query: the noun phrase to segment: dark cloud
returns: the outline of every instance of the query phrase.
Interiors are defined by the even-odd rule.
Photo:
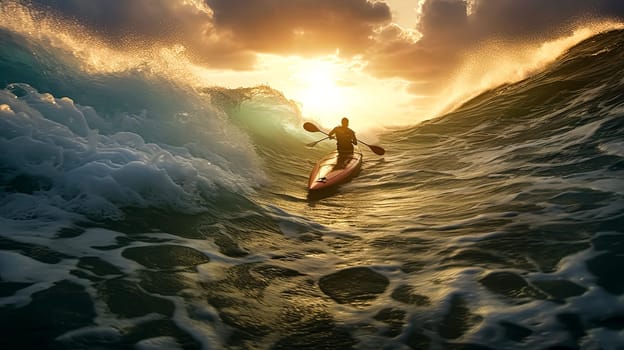
[[[155,0],[32,0],[30,2],[40,9],[51,11],[64,17],[74,20],[111,40],[126,40],[130,38],[150,39],[161,38],[167,40],[177,35],[181,32],[186,33],[191,27],[196,32],[204,25],[211,23],[211,18],[206,12],[198,11],[196,7],[182,4],[178,1]]]
[[[150,43],[178,43],[184,45],[195,60],[215,67],[252,68],[254,54],[259,52],[304,55],[333,53],[338,49],[347,55],[362,53],[369,45],[373,44],[372,37],[375,28],[391,21],[390,9],[385,3],[360,0],[210,0],[195,3],[169,0],[30,0],[35,6],[80,23],[115,45]],[[208,11],[199,10],[197,4],[203,5]]]
[[[470,46],[491,39],[506,39],[521,40],[537,38],[541,40],[557,37],[571,29],[571,25],[598,19],[624,19],[624,2],[617,0],[573,1],[567,0],[476,0],[472,1],[460,0],[428,0],[424,3],[422,16],[418,29],[423,35],[423,44],[433,45],[437,42],[463,47]]]
[[[29,0],[32,5],[43,12],[64,18],[78,23],[114,47],[126,47],[135,48],[144,46],[181,44],[186,48],[187,52],[195,61],[217,68],[243,69],[252,67],[255,61],[255,53],[242,45],[218,34],[213,22],[212,12],[209,7],[201,2],[170,0]]]
[[[390,8],[384,2],[369,2],[365,0],[259,0],[206,0],[214,12],[214,23],[219,31],[230,31],[233,39],[247,47],[260,52],[314,54],[330,53],[338,49],[347,54],[360,53],[372,43],[371,37],[375,28],[391,21]]]
[[[468,34],[469,21],[467,15],[467,4],[462,1],[448,1],[430,0],[425,3],[422,10],[423,12],[418,28],[423,37],[422,37],[420,45],[431,45],[435,47],[444,45],[453,44],[458,41],[459,37],[463,37]]]
[[[487,37],[492,36],[515,37],[522,37],[538,35],[542,37],[552,37],[559,34],[574,23],[592,18],[605,18],[610,16],[621,17],[624,13],[623,11],[615,12],[610,12],[608,8],[622,1],[612,0],[582,1],[556,0],[543,1],[539,0],[525,0],[521,1],[507,0],[480,0],[475,3],[472,19],[474,30],[478,36]]]

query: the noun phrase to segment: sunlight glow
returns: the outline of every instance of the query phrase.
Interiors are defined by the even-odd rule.
[[[305,61],[293,67],[292,81],[298,86],[293,93],[293,98],[301,104],[301,108],[304,115],[312,116],[322,122],[330,122],[334,123],[339,116],[348,112],[350,103],[348,95],[348,88],[343,86],[339,86],[338,80],[343,68],[330,61],[321,61]]]
[[[264,83],[284,92],[285,96],[298,104],[304,119],[318,122],[319,126],[329,129],[339,124],[342,117],[349,117],[352,127],[360,132],[366,132],[388,126],[412,124],[416,122],[418,112],[414,105],[415,96],[409,92],[409,82],[397,78],[379,79],[368,74],[365,69],[367,63],[358,57],[348,58],[339,57],[339,54],[313,58],[306,58],[295,56],[282,56],[261,54],[252,78],[249,72],[243,75],[233,72],[229,74],[216,76],[212,72],[204,76],[208,79],[226,81],[235,84],[249,83],[254,80],[259,84]]]

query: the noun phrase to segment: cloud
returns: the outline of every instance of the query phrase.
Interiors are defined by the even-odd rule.
[[[372,36],[376,27],[387,24],[392,20],[388,5],[382,2],[369,2],[365,0],[255,0],[206,0],[208,4],[214,12],[214,22],[217,30],[231,33],[232,39],[253,51],[288,54],[324,54],[333,52],[338,49],[347,55],[360,53],[373,43]]]
[[[30,0],[35,6],[73,20],[93,30],[104,37],[113,40],[124,40],[128,38],[152,39],[157,38],[169,39],[177,35],[179,31],[186,32],[191,28],[198,29],[212,22],[211,14],[205,10],[188,2],[157,0],[56,0]]]
[[[415,29],[422,35],[418,41],[406,34],[406,30],[392,25],[378,32],[377,45],[371,46],[366,56],[370,63],[368,67],[369,72],[380,77],[399,77],[412,81],[416,91],[426,87],[441,88],[461,64],[468,53],[491,41],[509,44],[515,43],[542,42],[556,38],[572,30],[575,23],[604,19],[624,20],[624,3],[620,0],[575,1],[563,0],[467,0],[423,0],[419,24]]]
[[[543,1],[535,0],[524,0],[520,2],[511,0],[480,0],[475,3],[473,16],[474,30],[480,36],[497,36],[512,37],[534,35],[550,37],[557,35],[576,22],[593,18],[607,18],[612,16],[622,18],[624,12],[621,5],[616,5],[622,1],[612,0],[582,1],[556,0]]]
[[[565,0],[521,0],[427,0],[424,4],[420,23],[418,29],[423,35],[423,44],[432,45],[437,42],[463,47],[470,46],[493,38],[504,39],[523,40],[529,38],[550,39],[558,36],[570,29],[571,25],[584,21],[600,19],[624,19],[624,3],[620,0],[573,1]]]
[[[372,37],[377,26],[391,23],[390,8],[383,2],[370,2],[366,0],[212,0],[200,1],[150,0],[30,0],[35,6],[80,23],[115,45],[133,45],[161,43],[174,43],[184,45],[195,61],[215,67],[238,69],[253,68],[255,53],[311,55],[333,53],[338,50],[346,55],[362,53],[364,49],[373,44]]]
[[[252,67],[255,61],[255,53],[241,44],[231,40],[227,35],[219,36],[214,25],[212,10],[200,0],[189,0],[185,1],[169,0],[30,0],[32,6],[47,13],[78,23],[114,47],[138,48],[143,46],[164,45],[183,45],[188,53],[196,62],[217,68],[243,69]]]
[[[360,0],[29,0],[33,5],[78,22],[116,45],[182,44],[195,62],[218,68],[252,69],[257,53],[310,56],[332,54],[339,50],[342,57],[359,56],[369,62],[368,72],[380,77],[401,77],[421,86],[433,85],[438,81],[443,81],[461,62],[467,52],[490,40],[510,41],[545,40],[561,35],[575,22],[591,19],[624,19],[624,2],[620,0],[575,1],[565,0],[414,0],[414,8],[420,8],[418,25],[414,28],[402,28],[393,24],[390,6],[385,1]]]

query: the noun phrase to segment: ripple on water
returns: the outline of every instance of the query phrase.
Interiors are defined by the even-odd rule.
[[[478,281],[483,285],[491,292],[511,298],[520,300],[524,299],[528,302],[534,299],[546,299],[546,295],[536,288],[532,286],[521,276],[515,273],[506,271],[496,271],[488,274]]]
[[[411,287],[407,285],[400,285],[392,292],[391,297],[395,300],[407,304],[418,306],[429,306],[431,303],[430,299],[426,296],[415,293]]]
[[[384,292],[389,284],[389,279],[367,267],[354,267],[339,271],[329,275],[323,276],[319,281],[319,286],[324,293],[340,304],[353,304],[351,305],[365,304],[369,301],[376,299],[378,295]]]
[[[327,302],[312,278],[295,270],[275,265],[259,263],[248,263],[229,267],[225,272],[225,277],[220,280],[207,282],[202,284],[208,301],[218,312],[220,318],[229,328],[229,335],[225,341],[226,346],[234,348],[253,348],[262,339],[271,338],[272,349],[350,349],[356,342],[347,328],[337,325],[328,308]],[[279,336],[278,340],[273,339],[275,335]]]
[[[122,254],[123,256],[149,268],[164,270],[168,270],[179,267],[190,267],[209,262],[210,260],[206,255],[194,249],[184,246],[165,244],[160,245],[135,247],[131,247],[124,250]]]

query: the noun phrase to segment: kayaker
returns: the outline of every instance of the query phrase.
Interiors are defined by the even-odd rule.
[[[357,139],[354,131],[348,127],[349,123],[349,119],[345,117],[341,119],[341,125],[334,128],[330,131],[328,135],[330,139],[334,139],[334,134],[337,141],[337,149],[340,154],[352,154],[354,150],[354,145],[357,145]]]

